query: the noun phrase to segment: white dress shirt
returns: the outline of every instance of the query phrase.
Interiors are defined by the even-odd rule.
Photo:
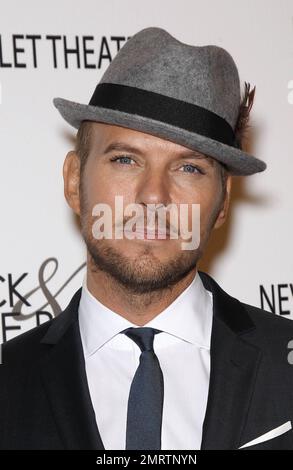
[[[164,399],[162,421],[161,450],[200,450],[202,435],[202,427],[207,404],[210,370],[210,343],[212,324],[212,293],[204,288],[201,278],[197,272],[192,282],[170,305],[144,326],[152,327],[164,331],[154,337],[154,350],[159,360],[164,378]],[[139,327],[105,306],[88,291],[85,276],[83,282],[79,311],[79,323],[84,354],[88,384],[97,424],[105,450],[125,450],[126,436],[127,408],[130,386],[139,363],[140,349],[134,341],[120,332],[129,327]]]

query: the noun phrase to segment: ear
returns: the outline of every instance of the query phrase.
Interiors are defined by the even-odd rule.
[[[224,223],[227,217],[228,209],[230,201],[231,190],[232,180],[232,176],[228,174],[226,182],[226,193],[224,201],[221,209],[215,222],[214,227],[216,229],[222,226]]]
[[[63,167],[64,190],[64,194],[68,204],[77,215],[80,215],[80,201],[79,194],[80,172],[80,160],[77,154],[73,151],[69,151],[65,159]]]

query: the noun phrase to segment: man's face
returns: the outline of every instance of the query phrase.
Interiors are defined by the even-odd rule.
[[[230,176],[228,176],[226,197],[224,198],[219,165],[217,161],[185,147],[155,136],[126,128],[93,121],[89,155],[81,175],[79,169],[79,159],[75,152],[69,152],[64,165],[65,194],[69,204],[80,217],[82,234],[88,249],[90,269],[103,271],[120,283],[132,293],[144,293],[162,289],[177,283],[193,270],[195,271],[197,262],[201,256],[212,229],[218,227],[223,223],[226,216],[230,187]],[[146,224],[148,205],[188,204],[189,226],[190,230],[192,204],[200,204],[200,244],[195,250],[182,250],[182,238],[174,239],[167,237],[162,240],[115,238],[115,199],[118,195],[123,197],[123,206],[134,203],[143,208],[144,220]],[[92,232],[94,222],[97,218],[92,215],[93,206],[101,203],[106,204],[111,208],[113,215],[113,239],[96,239]],[[174,230],[167,215],[167,230]],[[132,217],[128,215],[123,217],[123,226]]]

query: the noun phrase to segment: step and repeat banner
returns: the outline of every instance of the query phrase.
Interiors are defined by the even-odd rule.
[[[0,0],[0,124],[1,170],[0,199],[1,203],[0,342],[5,341],[58,315],[81,285],[85,272],[86,250],[75,219],[64,198],[62,168],[66,153],[73,148],[76,131],[64,122],[51,101],[57,96],[87,104],[96,85],[119,50],[132,35],[146,27],[157,26],[165,29],[179,40],[194,45],[218,45],[230,52],[238,67],[243,91],[245,81],[256,87],[249,140],[246,149],[267,163],[267,171],[247,177],[234,177],[229,217],[225,225],[213,233],[199,268],[211,274],[226,291],[240,300],[293,319],[293,217],[293,6],[292,0],[248,0],[244,2],[232,0],[167,0],[140,2],[132,0],[82,0],[62,0],[49,2]]]

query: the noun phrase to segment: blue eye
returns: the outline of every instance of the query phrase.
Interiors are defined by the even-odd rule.
[[[194,174],[201,173],[199,174],[204,174],[204,172],[199,168],[191,164],[186,164],[182,166],[189,169],[185,172],[187,173]],[[195,172],[192,170],[196,170]]]
[[[120,160],[120,163],[130,163],[128,162],[132,160],[132,158],[124,155],[120,155],[122,156],[116,156],[110,159],[111,161],[115,162],[119,160]]]

